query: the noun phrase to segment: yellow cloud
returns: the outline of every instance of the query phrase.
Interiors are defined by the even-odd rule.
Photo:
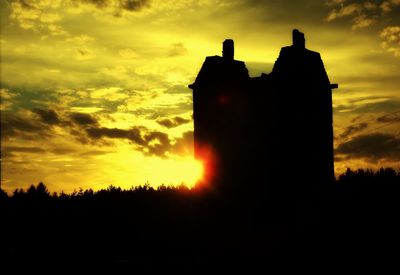
[[[14,20],[18,23],[21,28],[29,30],[42,31],[46,31],[53,35],[67,35],[68,33],[60,26],[55,24],[62,20],[62,16],[57,11],[60,7],[62,1],[58,0],[54,1],[46,1],[32,0],[30,1],[15,1],[11,2],[11,13],[10,18]]]
[[[76,36],[67,38],[66,40],[67,42],[71,42],[78,45],[84,45],[88,43],[94,41],[94,38],[90,36],[85,34],[83,34]]]
[[[93,59],[97,56],[96,55],[93,49],[86,47],[81,47],[76,49],[75,59],[80,61],[84,61],[88,60]]]
[[[99,107],[71,107],[70,110],[74,112],[86,113],[89,114],[99,112],[103,110],[103,108]]]
[[[395,57],[400,57],[400,26],[389,26],[384,29],[380,34],[380,37],[384,40],[381,44],[382,48],[386,50],[388,52],[393,53]]]
[[[116,79],[124,79],[128,78],[127,72],[128,72],[127,68],[125,66],[121,65],[117,65],[117,66],[109,68],[106,68],[100,69],[100,72],[106,75],[106,76],[110,76]]]
[[[140,56],[136,53],[130,48],[123,48],[125,49],[120,49],[118,52],[121,57],[125,59],[133,59],[138,57]]]
[[[109,88],[95,89],[90,92],[90,94],[91,98],[98,99],[106,99],[110,101],[115,101],[127,98],[129,96],[123,92],[121,88],[117,87],[111,87]]]

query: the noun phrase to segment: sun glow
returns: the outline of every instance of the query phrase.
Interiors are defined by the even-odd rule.
[[[200,177],[197,183],[198,183],[198,187],[201,188],[206,188],[210,187],[210,184],[212,181],[217,179],[217,169],[218,171],[217,165],[218,161],[217,160],[217,156],[211,146],[207,144],[202,144],[196,143],[195,146],[196,156],[198,160],[202,165],[203,169],[201,179]]]
[[[204,171],[202,162],[195,159],[193,155],[179,156],[165,158],[145,156],[139,153],[126,150],[126,151],[110,154],[104,157],[105,165],[109,167],[113,167],[113,171],[109,171],[109,177],[107,177],[113,181],[107,181],[108,184],[111,184],[125,188],[129,188],[133,185],[138,185],[147,183],[156,188],[161,185],[176,186],[183,184],[190,188],[194,187],[198,181],[202,180]]]
[[[108,166],[114,168],[111,176],[109,177],[114,179],[114,184],[120,186],[125,185],[122,187],[129,188],[133,182],[133,185],[148,183],[155,188],[163,184],[169,186],[176,186],[183,184],[190,188],[194,187],[196,183],[203,178],[203,171],[204,171],[202,162],[197,160],[191,155],[181,156],[177,156],[169,158],[164,158],[144,156],[131,151],[126,151],[123,153],[119,152],[114,155],[109,155],[105,158],[108,163]]]
[[[196,185],[196,183],[202,179],[203,177],[204,170],[202,162],[191,157],[188,157],[180,159],[164,160],[160,163],[158,169],[160,182],[169,182],[173,185],[182,183],[186,185],[187,187],[192,188]]]

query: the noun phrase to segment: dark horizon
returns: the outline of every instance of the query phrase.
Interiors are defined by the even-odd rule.
[[[197,192],[184,187],[154,189],[145,186],[125,191],[115,186],[102,191],[82,190],[73,194],[51,195],[44,184],[33,186],[26,192],[19,191],[8,197],[0,191],[0,211],[3,223],[0,232],[3,239],[0,251],[0,262],[3,271],[18,273],[28,269],[32,271],[48,271],[61,268],[65,270],[89,270],[94,273],[106,269],[115,274],[123,274],[128,271],[137,273],[170,272],[195,274],[209,271],[228,272],[242,270],[249,272],[273,272],[276,268],[287,271],[305,271],[327,269],[331,271],[350,270],[361,271],[376,268],[393,271],[398,268],[395,250],[399,243],[397,238],[399,227],[396,217],[400,208],[398,197],[400,190],[400,172],[392,169],[382,169],[376,172],[362,170],[356,171],[349,170],[333,183],[327,184],[319,197],[296,199],[289,193],[279,199],[269,193],[261,193],[256,184],[247,181],[248,191],[237,197],[227,193]],[[298,184],[305,184],[302,179]]]

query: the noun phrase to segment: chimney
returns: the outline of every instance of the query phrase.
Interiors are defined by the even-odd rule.
[[[223,58],[225,58],[229,60],[234,60],[234,41],[231,39],[226,39],[223,43],[223,49],[222,54]]]
[[[300,48],[305,49],[305,42],[304,33],[303,33],[296,29],[294,29],[292,33],[293,46],[297,48]]]

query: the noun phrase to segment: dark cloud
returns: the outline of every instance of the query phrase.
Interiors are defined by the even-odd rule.
[[[332,7],[326,19],[328,22],[342,18],[350,18],[352,27],[354,29],[364,28],[369,27],[376,24],[380,21],[386,22],[388,18],[396,18],[399,13],[400,2],[393,0],[369,1],[371,0],[355,0],[351,1],[341,0],[332,0],[326,2],[327,6]]]
[[[118,9],[115,12],[116,17],[121,15],[121,11],[123,10],[131,12],[139,11],[145,7],[149,6],[150,2],[150,0],[114,0],[116,1],[108,0],[81,0],[81,2],[86,3],[93,4],[96,8],[101,9],[107,8],[110,7],[114,7]]]
[[[175,140],[175,144],[174,142],[173,147],[171,150],[174,154],[179,155],[193,155],[194,153],[194,132],[192,131],[188,131],[184,133],[183,133],[182,137]]]
[[[167,134],[159,131],[150,131],[144,127],[140,127],[128,129],[108,128],[103,127],[99,128],[89,128],[85,130],[89,138],[93,141],[99,141],[103,138],[118,139],[128,140],[137,146],[137,149],[146,155],[165,157],[169,154],[181,155],[188,154],[193,154],[193,132],[191,131],[185,133],[179,138],[172,140],[170,138]]]
[[[145,7],[149,5],[150,1],[151,0],[120,0],[120,4],[123,9],[130,11],[136,11],[140,10]]]
[[[341,82],[346,83],[358,84],[361,83],[371,83],[375,84],[379,86],[391,84],[395,86],[400,83],[399,77],[395,72],[396,69],[400,67],[397,63],[393,65],[395,67],[394,71],[389,72],[383,75],[378,74],[360,75],[348,75],[340,76],[338,80]],[[385,56],[379,55],[374,55],[370,54],[372,55],[367,55],[359,57],[357,61],[365,63],[374,64],[380,61],[389,62],[393,59]]]
[[[242,11],[250,10],[259,15],[258,20],[262,20],[264,24],[271,24],[271,22],[283,23],[288,25],[299,24],[315,24],[315,21],[322,22],[325,16],[325,13],[328,12],[329,8],[325,6],[324,1],[307,0],[297,1],[286,1],[272,0],[268,1],[262,0],[239,0],[240,4],[241,5],[235,8]],[[253,22],[245,22],[251,24]],[[244,26],[249,26],[246,23]]]
[[[49,150],[47,151],[57,155],[70,155],[75,153],[78,151],[74,148],[68,147],[56,147]]]
[[[172,44],[170,49],[168,53],[168,56],[171,57],[182,56],[187,54],[188,52],[187,48],[185,47],[183,43],[176,43]]]
[[[148,155],[154,155],[164,157],[166,153],[170,150],[171,146],[171,142],[167,134],[162,132],[154,131],[148,131],[142,127],[128,129],[108,128],[102,127],[100,128],[92,128],[86,129],[88,136],[93,140],[98,140],[102,138],[121,139],[125,139],[137,145],[139,150]]]
[[[81,152],[76,149],[78,148],[67,148],[69,147],[63,148],[50,148],[29,147],[7,146],[1,148],[1,156],[4,157],[10,157],[14,156],[16,152],[36,154],[43,154],[48,153],[56,155],[77,155],[81,157],[92,156],[102,155],[107,154],[112,152],[113,151],[105,150],[92,150]]]
[[[382,102],[370,103],[368,103],[357,108],[355,112],[361,113],[378,112],[382,112],[395,111],[399,109],[400,109],[400,100],[396,98],[392,98]]]
[[[86,129],[86,131],[89,137],[95,140],[103,138],[103,137],[117,139],[126,139],[139,145],[145,145],[146,143],[141,134],[141,130],[138,128],[134,128],[126,130],[125,129],[111,128],[102,127],[98,128],[90,128]]]
[[[159,131],[152,131],[144,127],[134,127],[130,129],[126,129],[99,127],[98,119],[91,115],[83,113],[72,113],[64,115],[62,121],[54,110],[37,109],[33,111],[37,116],[29,116],[30,113],[22,114],[7,112],[2,113],[1,121],[2,125],[1,137],[5,139],[12,137],[17,137],[29,140],[36,140],[46,137],[52,136],[53,130],[52,126],[57,124],[63,127],[82,144],[88,144],[95,143],[102,146],[113,146],[109,139],[117,139],[126,140],[136,145],[137,149],[146,155],[165,157],[169,154],[180,154],[193,153],[193,132],[187,132],[181,137],[172,140],[166,133]],[[34,148],[22,147],[9,147],[2,152],[2,157],[11,156],[16,152],[36,153],[67,154],[78,154],[76,148],[56,148],[47,150]],[[168,127],[175,127],[184,123],[191,121],[178,116],[171,119],[164,120],[160,122]],[[107,154],[108,152],[101,150],[93,152],[87,152],[86,155]]]
[[[21,147],[11,146],[1,147],[1,158],[14,156],[15,151],[16,152],[29,153],[41,153],[39,154],[45,153],[45,150],[41,148],[35,147]]]
[[[334,107],[334,112],[338,112],[347,111],[351,110],[351,112],[359,114],[366,113],[377,113],[395,111],[400,109],[400,101],[398,98],[378,97],[365,97],[363,98],[353,99],[346,104],[341,104]],[[367,102],[370,100],[382,100],[377,102]],[[363,100],[367,103],[362,104]]]
[[[185,95],[190,94],[190,91],[186,85],[171,85],[168,90],[168,93],[171,94],[181,94]]]
[[[107,6],[108,6],[109,2],[109,0],[80,0],[84,3],[89,3],[94,5],[98,8],[103,8]]]
[[[398,112],[390,114],[386,114],[377,118],[376,121],[382,123],[393,123],[400,122],[400,111],[398,111]]]
[[[87,157],[103,155],[106,154],[113,153],[113,151],[103,150],[90,150],[92,151],[87,151],[79,154],[79,156],[83,157]]]
[[[81,113],[71,113],[70,116],[71,120],[76,124],[83,126],[92,125],[97,125],[98,123],[97,119],[89,114]]]
[[[349,137],[349,136],[354,134],[360,132],[368,127],[368,123],[367,123],[363,122],[365,123],[360,123],[357,125],[352,125],[346,128],[343,133],[338,137],[342,138],[345,138]]]
[[[38,120],[28,117],[22,115],[17,113],[13,113],[4,111],[1,115],[1,138],[5,139],[16,136],[20,136],[28,139],[32,139],[32,136],[40,135],[41,137],[49,135],[50,130],[49,125],[42,123]]]
[[[341,144],[336,148],[335,152],[338,154],[343,154],[350,158],[364,158],[371,161],[374,161],[382,159],[390,159],[395,161],[400,160],[400,138],[394,135],[389,134],[377,133],[371,134],[358,136],[346,142]]]
[[[34,5],[30,4],[32,3],[27,3],[30,1],[24,0],[12,0],[9,2],[19,2],[23,8],[28,9],[33,9],[35,8]]]
[[[152,132],[147,134],[146,133],[145,139],[147,143],[146,144],[143,149],[146,154],[159,156],[164,157],[167,152],[170,151],[171,147],[171,142],[167,134],[162,132]]]
[[[167,128],[173,128],[179,126],[183,124],[189,123],[192,120],[188,119],[185,119],[181,117],[177,116],[171,119],[165,119],[157,120],[157,122],[158,124]]]
[[[61,123],[59,122],[61,122],[57,113],[53,110],[47,109],[49,110],[43,109],[35,109],[33,112],[37,114],[40,118],[42,122],[51,125],[56,125]]]
[[[89,4],[100,10],[111,8],[115,16],[121,16],[123,11],[133,12],[137,12],[150,5],[151,0],[75,0],[68,3],[63,3],[67,6],[69,4],[75,6],[81,4]],[[10,0],[10,2],[19,3],[21,8],[29,10],[43,10],[43,5],[41,5],[40,1],[16,0]]]

